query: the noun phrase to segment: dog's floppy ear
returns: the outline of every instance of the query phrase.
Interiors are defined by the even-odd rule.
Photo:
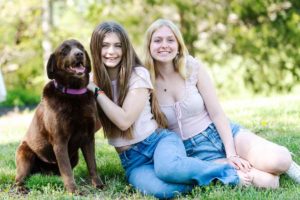
[[[91,71],[91,62],[88,54],[86,50],[84,51],[86,58],[86,66],[85,66],[87,70],[88,73],[92,72]]]
[[[53,52],[50,56],[50,57],[47,64],[47,75],[49,79],[54,79],[54,70],[56,67],[56,61],[54,53]]]

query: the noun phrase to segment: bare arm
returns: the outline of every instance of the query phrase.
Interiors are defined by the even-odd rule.
[[[228,120],[218,100],[214,86],[207,72],[204,68],[204,67],[200,65],[198,74],[198,78],[197,87],[205,103],[205,105],[209,114],[209,115],[216,127],[224,144],[226,152],[227,157],[234,155],[236,155],[236,152],[234,143],[231,131]]]
[[[199,68],[198,77],[197,87],[203,99],[208,112],[210,117],[215,125],[222,140],[223,141],[226,153],[226,156],[229,160],[236,168],[241,169],[250,169],[250,164],[246,161],[238,158],[236,150],[231,128],[230,127],[229,121],[226,116],[219,102],[216,92],[215,88],[207,72],[203,66],[199,64]]]
[[[139,89],[135,89],[129,90],[122,106],[121,107],[116,104],[111,100],[103,93],[103,94],[98,95],[97,100],[97,102],[103,110],[103,111],[107,116],[117,127],[123,131],[127,130],[137,119],[140,114],[145,106],[148,99],[148,92],[149,92],[147,88],[137,88]],[[95,87],[97,87],[93,82],[89,82],[88,89],[94,92],[95,91]]]

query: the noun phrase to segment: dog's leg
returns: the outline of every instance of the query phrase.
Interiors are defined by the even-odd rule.
[[[78,163],[79,159],[78,151],[76,152],[71,156],[73,157],[70,157],[71,168],[73,169]]]
[[[92,139],[92,141],[89,141],[82,145],[81,149],[85,160],[86,162],[90,177],[91,177],[92,183],[94,187],[101,189],[105,186],[104,185],[102,181],[97,174],[97,170],[95,156],[95,139]]]
[[[75,181],[74,179],[72,170],[68,153],[68,148],[67,150],[68,145],[64,143],[60,142],[56,141],[58,142],[55,142],[53,148],[57,161],[59,168],[60,173],[64,183],[64,185],[68,192],[74,193],[76,189]]]
[[[27,188],[24,185],[24,181],[25,179],[30,173],[34,164],[36,156],[25,141],[23,141],[18,148],[16,154],[16,165],[17,171],[15,179],[15,186],[17,187],[17,191],[24,194],[29,192]]]

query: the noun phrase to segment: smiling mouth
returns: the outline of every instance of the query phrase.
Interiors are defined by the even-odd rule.
[[[118,59],[119,58],[105,58],[110,61],[114,61]]]
[[[157,52],[160,54],[171,53],[170,51],[159,51],[161,52]]]

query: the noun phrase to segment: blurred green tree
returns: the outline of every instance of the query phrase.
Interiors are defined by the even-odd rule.
[[[9,1],[1,1],[0,4],[1,10],[0,25],[0,55],[1,59],[0,63],[3,73],[8,91],[7,102],[17,105],[20,104],[29,104],[38,101],[42,83],[43,83],[43,79],[41,75],[43,74],[42,62],[41,40],[42,36],[41,29],[39,25],[41,12],[39,1],[35,0],[22,1],[20,0],[13,0]]]
[[[45,0],[41,1],[35,0],[11,0],[7,1],[0,1],[0,65],[5,78],[8,91],[8,104],[18,105],[38,102],[41,89],[45,82],[43,66],[43,58],[45,63],[50,51],[65,39],[72,38],[80,40],[88,50],[91,33],[96,25],[106,20],[115,20],[122,24],[128,32],[139,55],[143,57],[143,45],[144,34],[149,25],[157,18],[167,18],[173,21],[180,27],[190,53],[203,61],[208,67],[219,90],[221,96],[229,96],[246,92],[270,94],[274,92],[291,92],[300,81],[300,59],[299,55],[300,41],[299,37],[300,29],[300,2],[296,0],[193,0],[186,1],[178,0],[147,0],[143,1],[135,0]],[[44,22],[48,22],[48,29],[42,26]],[[45,17],[45,8],[49,10],[49,15]],[[48,8],[42,7],[48,4]]]

